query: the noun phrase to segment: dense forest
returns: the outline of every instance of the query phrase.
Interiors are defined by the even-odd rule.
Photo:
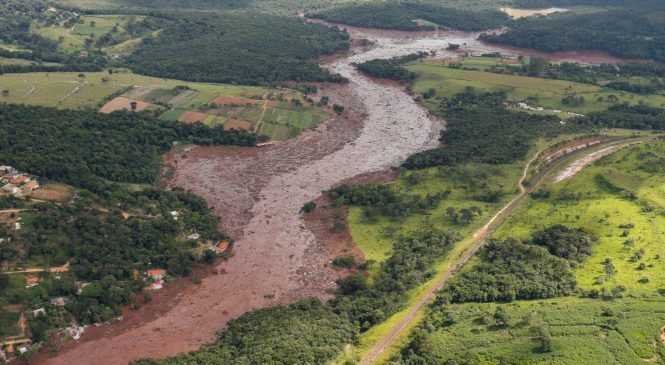
[[[264,84],[286,80],[313,81],[341,81],[339,77],[326,72],[310,59],[344,49],[348,46],[348,35],[339,30],[291,18],[256,14],[235,13],[229,14],[181,15],[155,38],[147,37],[137,51],[125,60],[124,64],[135,72],[148,75],[185,80],[248,84]]]
[[[562,126],[557,118],[552,116],[540,116],[506,110],[502,105],[506,98],[505,93],[477,93],[469,87],[466,92],[458,94],[450,98],[443,98],[441,102],[447,122],[447,127],[442,133],[440,138],[445,147],[427,151],[410,156],[403,165],[410,169],[461,163],[472,161],[497,164],[510,162],[523,159],[532,146],[532,142],[539,136],[552,135],[572,130],[575,126],[568,125]]]
[[[622,104],[612,106],[606,111],[591,113],[586,116],[573,118],[573,122],[579,125],[584,125],[593,127],[618,128],[645,130],[661,130],[665,129],[665,110],[644,105],[631,106]]]
[[[141,365],[232,364],[274,364],[278,365],[297,364],[323,364],[335,357],[343,346],[354,341],[357,335],[357,329],[342,315],[337,315],[317,299],[308,299],[283,307],[279,306],[250,312],[230,322],[225,330],[221,332],[217,344],[205,346],[189,355],[185,355],[163,360],[139,360],[132,363],[134,365]]]
[[[308,14],[309,17],[322,19],[333,22],[363,27],[374,28],[408,30],[431,30],[435,28],[433,23],[444,28],[473,31],[495,28],[505,24],[509,19],[506,14],[497,10],[475,11],[457,9],[440,4],[434,3],[413,1],[399,2],[384,2],[374,1],[342,5],[334,8]],[[415,20],[424,20],[426,24],[418,24]]]
[[[161,166],[161,155],[172,147],[174,142],[180,141],[203,145],[215,144],[253,146],[259,137],[240,130],[224,131],[222,127],[209,128],[199,123],[195,124],[161,121],[137,113],[117,112],[109,115],[101,114],[91,111],[76,111],[42,107],[2,104],[0,108],[0,160],[17,168],[45,178],[60,181],[98,193],[104,193],[108,188],[106,181],[138,183],[155,183]]]
[[[534,232],[530,240],[523,242],[512,239],[492,239],[479,251],[477,263],[451,280],[437,300],[444,302],[507,302],[518,300],[544,299],[571,295],[576,287],[576,280],[572,270],[576,262],[581,262],[591,255],[594,245],[598,238],[586,230],[579,228],[572,228],[559,224]]]
[[[648,11],[633,6],[628,9],[614,9],[605,11],[579,14],[573,13],[558,14],[547,17],[536,17],[522,18],[511,22],[509,31],[499,34],[487,34],[481,35],[481,39],[488,42],[497,43],[549,52],[584,50],[595,50],[607,52],[613,55],[633,59],[649,59],[661,62],[665,62],[665,22],[651,15],[657,8],[648,7]],[[662,1],[658,9],[663,9]]]
[[[401,66],[409,62],[414,61],[426,56],[428,52],[419,52],[411,54],[387,59],[377,59],[355,64],[354,65],[358,70],[366,74],[374,77],[385,78],[401,81],[411,81],[415,79],[416,74],[407,70]]]

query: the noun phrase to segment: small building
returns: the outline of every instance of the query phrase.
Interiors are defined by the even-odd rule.
[[[170,213],[172,217],[176,220],[178,220],[178,219],[180,215],[181,214],[177,211],[171,211]]]
[[[222,253],[226,251],[228,248],[230,244],[231,243],[227,240],[221,240],[216,244],[215,249],[218,253]]]
[[[0,168],[0,174],[11,174],[15,172],[15,170],[13,167],[5,165],[1,165]]]
[[[163,288],[164,286],[164,280],[160,279],[156,280],[151,284],[151,290],[159,290]]]
[[[56,306],[65,306],[68,302],[68,298],[64,297],[55,297],[50,299],[50,304]]]
[[[37,309],[32,311],[33,315],[36,317],[40,315],[46,315],[46,312],[44,307]]]
[[[18,185],[25,183],[30,181],[30,178],[26,175],[19,175],[10,181],[11,184]]]
[[[80,50],[79,57],[81,58],[85,58],[89,56],[89,52],[84,50],[82,50],[81,52]]]
[[[39,187],[38,181],[36,180],[31,180],[23,186],[20,188],[24,191],[29,192]]]
[[[147,276],[153,279],[154,280],[160,280],[165,278],[166,274],[166,270],[164,269],[151,269],[147,271]]]
[[[23,346],[18,347],[18,352],[21,354],[26,354],[24,353],[28,352],[29,348],[27,345],[23,345]]]
[[[188,236],[187,237],[188,240],[198,240],[200,238],[200,234],[196,233],[195,233],[193,234],[192,234]]]
[[[7,192],[11,194],[14,194],[18,192],[19,190],[19,188],[15,186],[15,185],[11,183],[8,183],[2,187],[2,191]]]
[[[15,230],[20,230],[21,228],[21,223],[19,222],[15,222],[14,225]]]
[[[77,294],[81,294],[83,289],[87,286],[91,284],[89,283],[88,283],[80,281],[75,281],[75,286],[77,290]]]

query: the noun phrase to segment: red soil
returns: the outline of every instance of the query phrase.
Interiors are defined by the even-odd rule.
[[[253,125],[251,122],[243,121],[231,118],[229,118],[227,122],[224,125],[224,130],[237,129],[253,130]]]
[[[221,95],[212,101],[212,102],[221,106],[230,105],[248,105],[246,104],[257,105],[263,101],[259,100],[241,97]]]
[[[209,116],[209,115],[204,113],[192,111],[187,111],[182,115],[180,116],[179,121],[186,123],[191,123],[202,122],[206,120]]]
[[[100,110],[101,113],[110,113],[115,111],[124,110],[131,110],[131,103],[136,101],[137,105],[135,111],[140,111],[150,107],[154,107],[154,105],[143,101],[129,99],[124,97],[118,97],[105,104]]]

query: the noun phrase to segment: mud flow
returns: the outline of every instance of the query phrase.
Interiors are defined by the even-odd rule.
[[[173,173],[169,184],[191,190],[204,197],[221,219],[221,229],[235,238],[234,256],[217,267],[219,274],[207,276],[200,285],[165,300],[173,301],[160,307],[162,311],[128,319],[121,325],[108,325],[84,335],[78,344],[66,346],[55,358],[42,353],[34,362],[46,364],[125,364],[138,358],[149,357],[162,358],[193,350],[215,340],[215,331],[223,328],[227,321],[253,309],[292,302],[312,295],[329,299],[339,273],[324,266],[337,251],[345,252],[345,245],[325,246],[329,239],[318,240],[309,228],[317,227],[303,221],[299,212],[304,203],[316,199],[322,192],[344,180],[397,166],[411,154],[437,146],[443,122],[433,118],[397,85],[378,83],[358,74],[351,63],[380,58],[388,58],[416,52],[437,50],[439,55],[451,54],[445,50],[449,43],[464,44],[462,52],[500,52],[507,54],[509,49],[488,46],[476,41],[477,33],[448,32],[442,33],[376,32],[354,28],[349,31],[355,39],[367,38],[372,41],[372,48],[356,49],[346,56],[328,61],[323,66],[348,78],[350,82],[344,85],[322,85],[319,94],[329,96],[332,102],[344,105],[348,111],[289,141],[264,148],[233,148],[199,147],[166,156]]]

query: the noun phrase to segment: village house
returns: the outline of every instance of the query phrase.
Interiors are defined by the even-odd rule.
[[[91,283],[88,283],[80,281],[75,281],[75,286],[77,290],[77,294],[81,294],[83,289]]]
[[[200,238],[200,234],[196,233],[195,233],[193,234],[192,234],[188,236],[187,237],[188,240],[198,240]]]
[[[46,315],[46,312],[44,307],[37,309],[32,311],[33,315],[36,317],[40,315]]]
[[[220,240],[215,247],[215,251],[218,253],[222,253],[226,251],[228,248],[230,244],[231,243],[227,240]]]
[[[50,304],[56,306],[65,306],[68,302],[68,298],[64,297],[60,296],[62,297],[55,297],[50,299]]]
[[[38,181],[36,180],[31,180],[23,186],[20,188],[25,192],[30,192],[39,187]]]
[[[171,216],[175,219],[173,220],[178,220],[178,219],[180,215],[181,214],[177,211],[172,211],[170,212]]]
[[[30,178],[26,175],[18,175],[11,180],[10,183],[16,185],[20,185],[24,183],[26,183],[30,181]]]
[[[159,290],[163,288],[164,284],[164,280],[160,279],[156,280],[152,283],[150,288],[153,290]]]
[[[11,194],[16,194],[19,190],[19,188],[14,185],[10,183],[8,183],[2,187],[2,191],[7,192]]]
[[[164,269],[151,269],[147,271],[147,275],[148,277],[153,279],[154,280],[160,280],[165,278],[166,274],[166,270]]]

